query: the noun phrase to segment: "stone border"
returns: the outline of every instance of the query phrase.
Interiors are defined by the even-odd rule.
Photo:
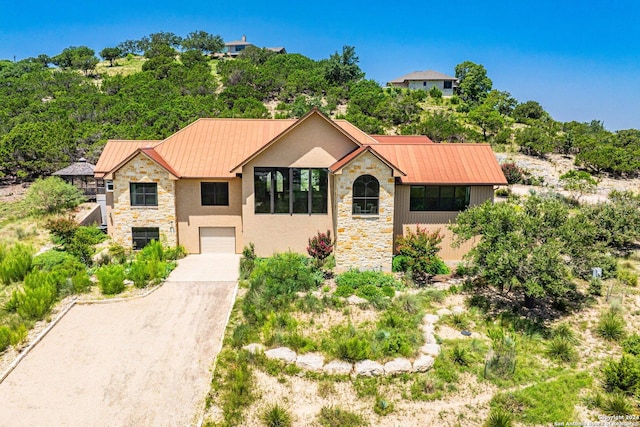
[[[142,294],[124,298],[120,298],[93,300],[81,300],[76,296],[71,302],[67,308],[65,309],[52,321],[47,326],[26,348],[22,350],[19,354],[0,377],[0,385],[4,381],[19,364],[42,340],[62,319],[75,305],[82,305],[103,304],[128,301],[146,297],[161,287],[165,283],[164,281]]]
[[[425,343],[420,349],[420,354],[413,362],[405,358],[396,358],[384,364],[370,360],[364,360],[354,363],[338,360],[334,360],[324,364],[324,356],[320,353],[310,353],[299,355],[294,351],[286,347],[280,347],[268,350],[261,343],[251,343],[241,348],[251,353],[264,353],[267,358],[281,361],[287,364],[294,364],[303,370],[338,375],[367,376],[396,375],[404,373],[426,372],[432,368],[435,362],[435,358],[441,353],[440,345],[436,342],[434,333],[435,329],[434,324],[439,320],[440,316],[435,314],[426,314],[423,318],[422,329]]]

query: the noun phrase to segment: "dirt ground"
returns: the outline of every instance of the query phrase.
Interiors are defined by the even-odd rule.
[[[210,369],[224,332],[225,321],[234,299],[235,282],[170,282],[145,298],[117,303],[75,306],[45,338],[17,367],[0,386],[0,426],[68,425],[79,426],[96,425],[139,426],[174,425],[195,425],[209,387]]]

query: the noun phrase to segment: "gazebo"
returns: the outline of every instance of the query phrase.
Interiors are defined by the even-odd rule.
[[[96,180],[94,176],[94,171],[95,165],[88,163],[85,158],[80,158],[78,161],[64,168],[53,173],[52,175],[61,177],[64,180],[78,187],[90,201],[95,201],[97,192],[104,190],[103,180]]]

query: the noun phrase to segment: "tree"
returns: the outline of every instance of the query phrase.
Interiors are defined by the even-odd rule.
[[[355,47],[346,45],[342,48],[342,54],[336,52],[330,56],[329,60],[326,62],[325,75],[327,81],[331,84],[343,85],[349,82],[358,80],[364,77],[364,74],[358,65],[359,59],[355,52]]]
[[[512,116],[517,122],[522,123],[528,123],[529,120],[539,120],[548,115],[541,105],[535,101],[527,101],[527,102],[519,104],[513,110]]]
[[[38,213],[51,213],[66,209],[72,208],[84,201],[84,197],[79,189],[57,177],[48,177],[48,178],[36,180],[29,188],[25,197],[25,204],[29,210]]]
[[[445,141],[450,142],[462,141],[464,138],[464,127],[459,123],[454,115],[444,112],[438,112],[436,111],[428,115],[417,127],[418,132],[427,136],[435,142],[441,142]]]
[[[487,75],[487,71],[483,65],[477,64],[470,61],[466,61],[455,66],[455,75],[458,80],[457,93],[462,100],[472,105],[478,104],[482,102],[492,87],[492,81]]]
[[[492,108],[488,103],[484,103],[469,112],[468,117],[470,121],[480,127],[482,131],[484,141],[487,141],[488,135],[493,135],[500,131],[504,126],[504,120],[500,113]]]
[[[565,190],[577,193],[576,199],[579,203],[582,196],[586,194],[592,194],[596,191],[598,183],[588,172],[572,170],[560,176],[560,183]]]
[[[188,50],[192,49],[201,51],[202,53],[209,54],[221,51],[225,45],[221,35],[213,35],[201,30],[197,30],[188,34],[186,38],[182,40],[181,44],[184,49]]]
[[[123,54],[122,50],[118,47],[108,47],[104,49],[100,52],[100,56],[104,59],[110,62],[110,66],[113,67],[114,65],[114,60],[121,58]]]
[[[520,150],[526,154],[542,157],[546,154],[551,152],[554,147],[550,137],[546,131],[538,127],[533,126],[524,129],[517,132],[515,138],[515,142],[520,146]]]

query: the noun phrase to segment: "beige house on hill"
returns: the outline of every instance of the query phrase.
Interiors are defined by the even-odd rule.
[[[403,76],[388,82],[388,86],[401,87],[412,89],[416,89],[428,91],[435,86],[442,92],[443,96],[453,96],[454,90],[458,82],[458,78],[431,70],[427,70],[425,71],[416,71]]]
[[[109,234],[121,244],[138,249],[153,239],[161,239],[172,245],[183,244],[189,253],[218,252],[240,253],[245,245],[253,242],[259,257],[289,250],[305,253],[309,238],[321,231],[331,230],[336,239],[335,254],[338,269],[358,268],[390,270],[395,236],[418,223],[447,234],[446,224],[455,219],[459,211],[493,198],[493,186],[507,183],[489,145],[482,144],[434,144],[427,137],[369,136],[345,120],[330,120],[315,109],[298,120],[246,119],[200,119],[162,141],[109,141],[95,168],[95,177],[105,179],[107,191],[107,224]],[[458,260],[469,247],[451,248],[449,235],[443,243],[441,254],[445,259]]]

